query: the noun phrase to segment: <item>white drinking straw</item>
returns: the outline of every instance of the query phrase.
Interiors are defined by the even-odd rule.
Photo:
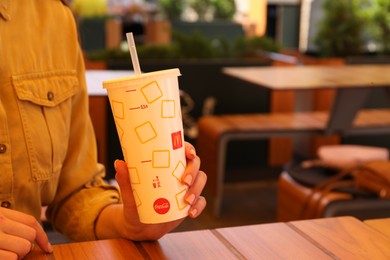
[[[127,40],[131,58],[134,71],[136,75],[142,74],[141,73],[140,66],[136,49],[133,33],[129,32],[131,33],[126,33]]]

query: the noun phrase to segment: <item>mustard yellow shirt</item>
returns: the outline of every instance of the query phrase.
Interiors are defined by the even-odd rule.
[[[120,201],[118,189],[103,183],[104,169],[97,161],[96,141],[88,112],[88,97],[85,80],[85,72],[82,53],[78,44],[77,30],[71,10],[58,0],[0,0],[0,205],[30,214],[39,219],[42,206],[48,205],[48,216],[55,228],[75,241],[95,239],[94,228],[95,220],[102,209],[112,203]]]

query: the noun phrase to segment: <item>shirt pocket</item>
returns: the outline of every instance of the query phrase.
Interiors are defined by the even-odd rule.
[[[78,92],[80,87],[75,71],[54,71],[12,76],[13,84],[18,100],[21,121],[24,129],[25,141],[32,173],[32,180],[39,181],[47,180],[54,176],[58,176],[67,153],[71,122],[72,106],[72,96]]]

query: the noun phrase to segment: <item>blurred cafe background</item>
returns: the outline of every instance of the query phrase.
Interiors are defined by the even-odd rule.
[[[179,80],[181,90],[182,114],[186,140],[197,146],[199,132],[198,123],[202,118],[210,116],[270,114],[274,112],[291,112],[291,99],[296,98],[293,111],[330,111],[336,89],[327,89],[320,91],[309,91],[299,95],[292,91],[274,96],[273,90],[224,74],[223,69],[227,67],[261,67],[270,68],[316,66],[326,66],[337,67],[372,64],[383,65],[390,63],[390,0],[71,0],[71,6],[77,20],[87,71],[87,79],[96,72],[107,79],[114,71],[133,71],[125,34],[133,31],[142,72],[147,72],[171,68],[179,68],[182,75]],[[226,162],[222,184],[222,197],[218,215],[213,210],[213,197],[209,200],[210,206],[198,219],[185,221],[177,230],[178,231],[272,222],[278,221],[278,196],[281,174],[292,164],[317,157],[317,151],[323,145],[355,145],[360,148],[373,147],[386,151],[390,148],[390,132],[376,134],[347,136],[335,134],[323,136],[315,141],[309,136],[254,139],[234,139],[226,147]],[[90,110],[96,133],[99,153],[99,161],[106,165],[108,181],[114,178],[113,160],[123,158],[109,104],[104,92],[93,93],[92,88],[101,89],[100,82],[92,79],[88,85],[91,90],[90,99]],[[388,109],[390,104],[388,91],[386,87],[372,89],[361,109]],[[389,203],[385,207],[377,206],[369,203],[370,217],[390,215]],[[218,148],[214,147],[207,151],[198,151],[209,170],[216,162],[207,162],[207,155]],[[364,215],[351,210],[348,214]],[[291,205],[300,202],[291,200]],[[205,195],[210,191],[206,186]],[[350,196],[349,201],[357,200]]]

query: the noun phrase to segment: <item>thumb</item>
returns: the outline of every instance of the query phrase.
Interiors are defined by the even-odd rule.
[[[135,205],[134,199],[129,173],[126,162],[125,162],[121,160],[116,160],[114,163],[114,167],[116,171],[116,173],[115,177],[120,189],[124,205],[130,205],[127,203],[131,203],[131,205]]]

